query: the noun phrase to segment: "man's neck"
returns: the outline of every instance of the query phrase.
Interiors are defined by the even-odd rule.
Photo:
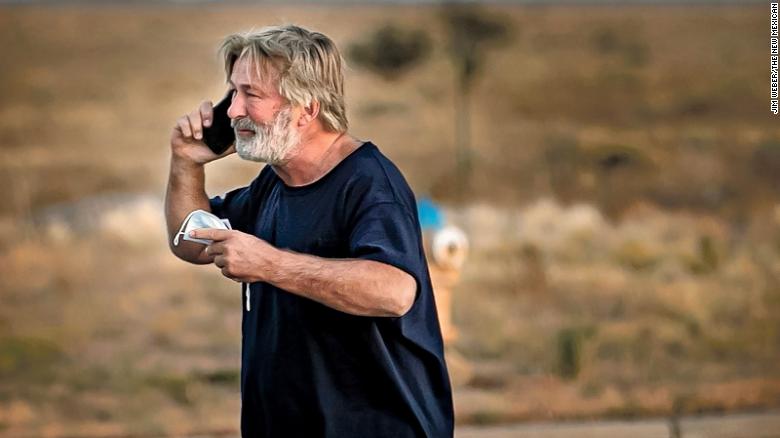
[[[308,185],[318,180],[325,175],[347,156],[363,144],[346,133],[325,133],[302,143],[292,158],[288,162],[278,165],[272,165],[273,169],[286,185],[291,187]]]

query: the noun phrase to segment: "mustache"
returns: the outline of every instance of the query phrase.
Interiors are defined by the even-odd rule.
[[[246,117],[242,118],[236,119],[231,119],[231,127],[235,129],[249,129],[254,131],[258,131],[258,126],[250,119]]]

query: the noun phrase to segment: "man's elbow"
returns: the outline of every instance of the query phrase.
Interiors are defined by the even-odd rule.
[[[412,276],[405,272],[403,274],[399,280],[396,288],[392,291],[394,298],[392,307],[389,311],[393,317],[401,317],[408,313],[415,301],[417,289],[417,282]]]
[[[212,261],[203,251],[203,249],[190,242],[181,242],[175,246],[169,241],[169,247],[172,253],[178,258],[189,263],[201,265],[211,263]]]

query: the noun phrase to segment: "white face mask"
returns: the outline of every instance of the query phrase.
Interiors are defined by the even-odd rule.
[[[193,238],[189,236],[190,231],[197,229],[208,228],[212,228],[228,230],[232,229],[228,219],[222,219],[209,212],[200,209],[191,212],[184,220],[179,231],[174,238],[173,242],[174,246],[178,246],[180,237],[186,240],[209,245],[214,242],[211,240]]]

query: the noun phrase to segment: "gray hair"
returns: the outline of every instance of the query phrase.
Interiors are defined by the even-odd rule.
[[[343,60],[334,42],[322,33],[310,31],[295,25],[282,25],[227,36],[221,44],[220,53],[223,59],[227,78],[231,76],[234,64],[238,59],[247,56],[250,64],[255,66],[260,77],[272,77],[277,80],[279,94],[295,105],[307,106],[316,100],[320,105],[319,117],[325,129],[332,132],[346,132],[348,128],[343,89]]]

